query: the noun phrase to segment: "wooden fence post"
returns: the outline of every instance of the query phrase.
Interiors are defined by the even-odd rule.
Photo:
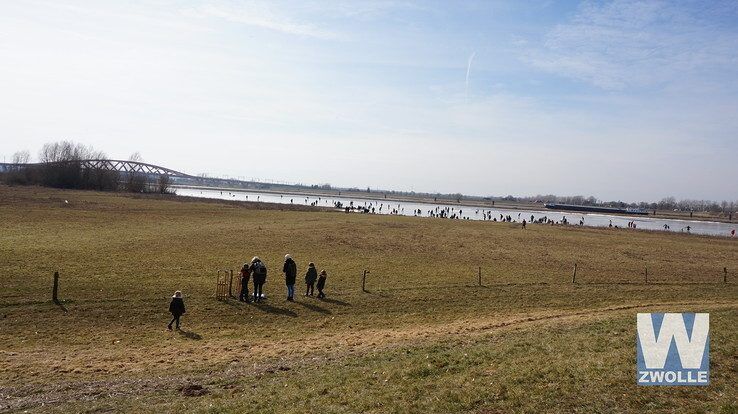
[[[53,281],[52,299],[56,304],[58,301],[58,289],[59,273],[60,272],[56,271],[54,272]]]
[[[217,270],[216,287],[216,291],[215,295],[217,300],[223,300],[227,299],[227,295],[228,293],[227,289],[228,285],[228,270]],[[221,271],[223,273],[223,277],[221,280]]]
[[[365,292],[366,292],[365,286],[366,278],[366,277],[369,272],[370,271],[365,269],[363,272],[362,281],[362,291]]]
[[[646,266],[645,271],[645,282],[648,283],[648,270]]]
[[[479,286],[482,286],[482,280],[481,267],[482,266],[478,267],[478,282]]]
[[[216,299],[220,300],[220,270],[217,270],[216,285],[216,289],[215,293]]]
[[[230,269],[230,275],[228,292],[228,296],[231,297],[233,296],[232,293],[233,272],[233,269]]]
[[[724,283],[727,283],[727,267],[724,267]]]
[[[572,283],[576,283],[577,264],[578,263],[575,263],[573,272],[573,276]]]

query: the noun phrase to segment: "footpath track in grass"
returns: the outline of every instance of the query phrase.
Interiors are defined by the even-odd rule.
[[[248,347],[248,358],[243,358],[241,344],[232,344],[227,350],[224,363],[218,364],[207,373],[199,372],[182,375],[148,376],[129,378],[118,378],[102,381],[71,382],[50,386],[40,389],[36,386],[0,387],[0,397],[6,404],[2,409],[17,410],[58,405],[71,401],[95,402],[102,399],[131,397],[144,398],[162,393],[175,395],[189,384],[205,384],[210,393],[226,384],[243,381],[256,376],[272,374],[281,371],[300,370],[311,364],[321,364],[326,369],[340,365],[350,358],[394,352],[398,349],[415,350],[442,344],[446,347],[466,346],[478,342],[480,338],[494,334],[519,335],[520,331],[539,331],[544,337],[552,334],[552,327],[569,324],[580,325],[633,314],[629,311],[648,312],[668,311],[677,308],[698,308],[702,311],[738,311],[738,303],[730,302],[715,303],[693,302],[675,302],[625,305],[565,312],[551,311],[524,314],[495,320],[475,321],[458,321],[454,324],[417,326],[412,329],[380,329],[323,337],[312,336],[292,341],[284,341],[264,347]],[[296,352],[289,352],[302,343],[310,343],[312,347]],[[318,357],[316,352],[321,349],[331,349]],[[189,332],[184,331],[178,334],[188,339]],[[227,386],[219,391],[233,390]],[[162,358],[161,354],[151,357]],[[169,357],[177,358],[175,353]]]

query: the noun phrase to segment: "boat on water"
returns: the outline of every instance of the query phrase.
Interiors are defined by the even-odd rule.
[[[547,209],[569,211],[592,212],[616,214],[625,214],[648,215],[648,211],[643,209],[635,208],[619,208],[595,206],[575,205],[567,204],[548,203],[544,204]]]

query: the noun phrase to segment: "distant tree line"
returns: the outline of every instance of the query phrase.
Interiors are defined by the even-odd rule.
[[[40,164],[29,164],[31,157],[29,151],[19,151],[13,155],[12,163],[29,165],[14,168],[0,173],[0,179],[8,184],[39,185],[60,188],[88,189],[106,191],[152,192],[163,193],[169,192],[170,177],[166,175],[155,177],[140,173],[124,173],[83,167],[83,161],[93,159],[103,160],[107,159],[105,154],[90,147],[68,141],[45,144],[39,153]],[[602,201],[592,196],[585,197],[580,195],[570,196],[545,195],[525,196],[468,196],[457,193],[452,194],[372,189],[368,187],[364,190],[355,187],[349,188],[335,187],[328,183],[310,186],[302,184],[282,185],[282,187],[300,187],[325,190],[376,193],[387,195],[432,198],[437,201],[451,201],[460,203],[464,200],[477,201],[500,201],[567,204],[627,208],[640,208],[648,210],[670,210],[721,213],[727,215],[735,212],[738,207],[738,201],[725,201],[695,200],[689,199],[677,200],[673,197],[667,197],[657,202],[641,202],[629,203],[621,201]],[[259,182],[245,182],[233,179],[232,185],[245,188],[264,189],[272,188],[274,184]],[[128,160],[143,162],[139,153],[134,153]],[[202,180],[208,179],[208,175],[203,173],[198,177]]]
[[[153,178],[146,174],[138,173],[124,173],[96,168],[89,168],[84,165],[84,160],[108,160],[106,154],[91,147],[69,141],[60,141],[45,144],[39,152],[39,163],[33,164],[29,163],[31,154],[27,151],[21,151],[14,154],[12,162],[18,165],[2,173],[0,177],[5,183],[13,185],[39,185],[57,188],[72,189],[83,189],[103,191],[124,191],[140,193],[147,192],[165,193],[169,192],[170,181],[169,176],[163,175]],[[142,161],[139,153],[131,155],[131,161]]]
[[[735,212],[738,207],[738,201],[725,201],[719,202],[708,200],[696,200],[690,199],[676,200],[675,197],[667,197],[657,202],[638,202],[628,203],[620,201],[602,201],[592,196],[586,197],[578,195],[574,196],[537,195],[535,196],[517,197],[509,196],[503,197],[504,200],[511,201],[520,201],[544,203],[555,203],[579,205],[592,206],[599,206],[625,208],[639,208],[647,210],[664,210],[689,211],[719,213],[728,213]]]

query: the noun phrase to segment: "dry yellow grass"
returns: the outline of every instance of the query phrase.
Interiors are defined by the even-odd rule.
[[[324,211],[290,211],[251,205],[32,188],[0,188],[0,409],[173,411],[185,403],[192,410],[307,412],[321,408],[331,412],[498,411],[571,411],[582,404],[582,411],[609,411],[602,401],[611,401],[616,411],[699,409],[736,409],[736,392],[728,386],[736,372],[737,334],[719,331],[738,324],[737,246],[735,240],[626,230],[530,226],[525,231],[512,224],[347,214]],[[658,393],[634,385],[634,312],[651,309],[713,312],[713,385],[706,391],[673,389]],[[237,267],[257,254],[269,265],[268,302],[259,306],[213,300],[216,269]],[[329,272],[327,301],[298,297],[296,303],[284,303],[284,283],[279,272],[284,253],[292,253],[302,271],[310,260]],[[188,309],[181,334],[166,332],[168,298],[176,288],[184,291]],[[189,381],[206,385],[208,396],[182,397],[178,389]],[[53,271],[60,271],[62,308],[49,302]],[[424,355],[458,367],[451,371],[425,366]],[[362,269],[370,269],[366,293],[360,292]],[[559,354],[555,349],[582,349],[581,355]],[[558,376],[548,377],[544,370],[552,360]],[[573,263],[578,263],[577,285],[570,284]],[[476,286],[478,265],[482,267],[484,287]],[[730,284],[722,284],[722,267],[728,267]],[[493,359],[493,374],[485,374],[488,359]],[[434,393],[421,392],[423,385],[436,387]],[[485,376],[485,385],[468,381]],[[647,266],[650,284],[643,283]]]

